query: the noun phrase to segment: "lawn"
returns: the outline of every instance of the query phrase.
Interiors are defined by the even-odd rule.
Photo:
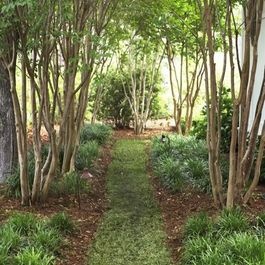
[[[146,145],[144,141],[138,140],[118,140],[114,148],[113,155],[113,160],[109,168],[107,176],[107,190],[109,202],[109,208],[104,217],[94,243],[89,252],[88,261],[88,265],[122,265],[126,264],[131,265],[153,265],[157,264],[162,265],[167,265],[172,264],[170,253],[166,245],[166,235],[163,229],[161,214],[155,201],[149,177],[146,172],[147,155],[145,151]]]

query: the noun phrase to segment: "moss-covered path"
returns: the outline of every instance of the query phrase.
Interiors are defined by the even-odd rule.
[[[114,148],[113,159],[108,171],[107,190],[109,201],[110,210],[106,213],[101,226],[98,232],[94,243],[89,252],[88,265],[168,265],[172,264],[170,254],[166,246],[165,241],[166,236],[162,224],[161,214],[154,200],[152,188],[149,182],[146,166],[147,158],[145,152],[145,142],[138,140],[118,140]]]

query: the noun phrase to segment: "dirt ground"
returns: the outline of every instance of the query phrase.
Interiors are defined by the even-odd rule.
[[[101,156],[96,162],[94,173],[84,172],[83,176],[91,183],[92,189],[90,193],[82,197],[80,210],[76,201],[73,197],[52,198],[43,206],[27,208],[20,206],[19,200],[4,198],[6,197],[0,195],[0,222],[3,222],[13,211],[21,211],[32,212],[44,217],[48,217],[60,211],[64,211],[70,215],[77,224],[79,229],[76,233],[68,237],[66,245],[63,247],[57,261],[57,265],[81,265],[86,263],[86,258],[88,249],[94,238],[99,224],[104,213],[107,209],[106,190],[105,185],[106,181],[105,177],[108,166],[111,161],[111,155],[112,143],[102,149]],[[153,183],[155,196],[160,207],[167,235],[167,242],[172,254],[175,263],[178,264],[182,251],[182,242],[183,238],[182,234],[183,228],[187,218],[201,211],[207,212],[212,216],[216,215],[218,211],[214,206],[212,200],[211,195],[198,192],[191,190],[187,190],[181,193],[172,193],[161,185],[156,177],[152,177],[152,173],[149,169],[150,180]],[[250,216],[265,211],[265,186],[259,186],[255,192],[255,194],[249,205],[244,208]],[[118,138],[127,138],[131,139],[136,138],[132,130],[123,130],[114,132],[114,141]],[[165,130],[155,129],[146,131],[141,138],[145,139],[171,131],[170,127]]]
[[[61,250],[56,265],[79,265],[86,264],[86,259],[88,247],[91,243],[103,214],[106,210],[105,183],[105,175],[108,165],[111,160],[111,144],[102,149],[100,158],[96,161],[96,165],[93,173],[87,172],[83,172],[83,177],[87,179],[91,184],[92,188],[90,194],[82,195],[81,202],[81,209],[79,209],[78,204],[75,197],[50,198],[46,205],[30,207],[22,207],[19,200],[6,198],[4,196],[0,196],[0,222],[3,222],[13,211],[26,212],[31,212],[43,217],[48,217],[58,212],[63,211],[70,215],[77,225],[78,229],[74,234],[66,238],[66,243]]]

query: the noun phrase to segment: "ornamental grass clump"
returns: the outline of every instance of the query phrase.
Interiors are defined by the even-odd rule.
[[[202,212],[194,216],[189,218],[186,223],[184,227],[184,235],[186,239],[197,237],[209,236],[213,231],[213,221],[209,218],[207,214]]]
[[[62,222],[60,219],[60,224],[66,226],[62,229],[56,229],[50,226],[51,223],[56,223],[53,219],[47,220],[35,215],[31,213],[24,213],[15,213],[9,217],[7,221],[0,226],[0,264],[7,265],[51,265],[55,264],[55,257],[60,253],[60,249],[64,242],[62,234],[63,235],[65,230],[70,231],[69,224],[71,222],[67,216],[67,221]],[[58,221],[56,226],[58,228]]]
[[[155,137],[152,143],[151,154],[152,165],[154,166],[156,175],[161,179],[161,181],[166,187],[176,191],[182,190],[184,186],[188,184],[202,191],[207,192],[211,190],[211,185],[209,176],[208,161],[208,153],[205,141],[197,140],[193,137],[185,137],[177,135],[168,135],[163,138]]]
[[[203,264],[212,265],[260,265],[265,264],[265,233],[261,231],[262,227],[257,228],[251,225],[249,220],[240,209],[223,210],[219,217],[210,219],[205,213],[189,218],[184,229],[184,234],[186,239],[184,242],[184,250],[181,261],[181,265],[205,265]]]

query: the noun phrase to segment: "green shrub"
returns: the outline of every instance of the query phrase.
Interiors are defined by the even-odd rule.
[[[189,218],[186,223],[184,229],[184,234],[186,238],[190,238],[194,237],[203,236],[209,235],[213,230],[213,223],[209,217],[204,213],[201,213],[197,215]]]
[[[130,93],[126,96],[124,92],[124,84],[128,84],[132,81],[130,75],[111,69],[105,74],[95,76],[94,81],[92,84],[92,96],[95,100],[94,99],[94,103],[99,105],[97,114],[97,118],[110,121],[114,124],[116,128],[123,128],[128,127],[133,119],[133,115],[127,96],[131,97]],[[160,84],[161,78],[157,76],[156,81],[154,85],[152,85],[152,98],[150,106],[150,118],[157,117],[164,115],[168,116],[168,112],[166,107],[164,106],[162,97],[160,97]],[[145,82],[146,88],[146,93],[150,88],[151,82],[151,73],[147,70]],[[136,69],[133,74],[138,77],[137,80],[141,80],[140,74],[140,70]],[[99,102],[97,95],[99,95],[98,90],[102,90],[101,96]],[[141,93],[138,89],[142,85],[136,84],[137,93]],[[95,106],[92,106],[92,109],[95,109]],[[103,86],[104,90],[102,91]]]
[[[205,142],[196,140],[194,137],[185,137],[177,135],[167,135],[163,143],[160,138],[156,137],[153,141],[151,151],[151,157],[156,173],[161,179],[166,186],[174,190],[178,190],[182,188],[187,181],[190,180],[190,184],[203,191],[210,191],[211,186],[208,169],[208,154]]]
[[[15,258],[15,265],[50,265],[55,264],[55,260],[53,256],[50,256],[46,254],[45,253],[42,249],[38,249],[34,247],[28,247],[28,248],[21,250],[22,251],[18,253]]]
[[[265,212],[263,212],[259,214],[256,218],[256,224],[258,228],[265,228]]]
[[[13,227],[14,230],[19,232],[21,236],[22,235],[28,235],[35,232],[38,228],[38,226],[40,223],[39,219],[34,215],[30,213],[15,213],[9,218],[8,223],[9,225]]]
[[[78,172],[72,172],[66,173],[63,177],[52,182],[50,189],[50,194],[54,195],[59,197],[65,195],[70,195],[85,194],[89,193],[91,189],[90,185],[88,181],[82,178]]]
[[[4,253],[1,249],[1,244],[0,246],[0,264],[3,265],[11,265],[10,260],[10,259],[7,254]]]
[[[56,253],[59,249],[62,243],[62,238],[57,230],[50,228],[48,229],[40,229],[32,236],[32,240],[31,244],[38,248],[38,249],[42,249],[46,252],[51,253]]]
[[[233,109],[231,95],[231,90],[227,88],[224,87],[222,91],[222,99],[220,108],[221,114],[222,123],[221,126],[221,136],[222,134],[221,142],[221,148],[222,152],[226,153],[230,153],[229,152],[231,137],[232,119]],[[208,125],[207,116],[207,107],[205,106],[202,111],[201,114],[202,117],[198,120],[194,121],[191,133],[198,139],[206,140],[207,132],[207,123]]]
[[[222,250],[223,254],[225,253],[229,253],[232,258],[233,256],[234,265],[237,261],[240,264],[264,264],[265,260],[265,242],[263,238],[260,238],[253,234],[247,233],[235,233],[233,236],[229,236],[224,242],[222,245]]]
[[[13,197],[17,198],[21,196],[20,176],[20,171],[18,166],[14,168],[12,173],[8,176],[6,181],[7,187],[6,195],[9,197]],[[33,183],[34,179],[35,167],[35,160],[34,155],[32,150],[28,152],[28,175],[30,188],[32,188]]]
[[[199,238],[194,238],[187,241],[186,242],[181,264],[190,265],[195,265],[204,264],[200,261],[202,260],[202,256],[208,251],[210,246],[212,245],[212,241],[211,238],[205,237],[197,237]]]
[[[100,145],[105,144],[108,140],[110,137],[112,133],[112,131],[111,127],[108,126],[103,124],[85,124],[81,130],[80,137],[80,145],[84,144],[88,142],[95,141]]]
[[[177,169],[178,176],[182,176],[183,180],[181,182],[190,184],[197,189],[204,192],[211,192],[211,183],[209,174],[208,155],[207,145],[205,141],[196,139],[195,137],[186,137],[178,135],[167,135],[164,142],[161,141],[161,138],[157,137],[153,139],[151,150],[151,160],[153,165],[155,169],[158,168],[160,169],[155,171],[159,177],[162,172],[163,176],[162,180],[165,179],[167,169],[163,169],[163,166],[168,167],[169,162],[163,164],[163,161],[167,161],[168,158],[171,161],[175,161],[178,166],[178,171]],[[228,174],[228,161],[226,156],[222,156],[220,160],[224,186],[227,182]],[[167,178],[172,178],[168,174]],[[165,183],[170,184],[167,180]],[[174,184],[173,180],[172,182],[173,186]]]
[[[201,265],[205,264],[220,265],[226,264],[229,265],[245,265],[247,264],[252,265],[265,264],[265,240],[264,233],[260,233],[260,230],[251,229],[247,219],[240,209],[234,209],[232,210],[224,210],[211,228],[206,231],[203,228],[208,226],[207,216],[203,215],[199,217],[189,219],[185,227],[185,232],[187,239],[185,242],[184,251],[181,264],[192,264]],[[202,227],[202,234],[200,228]]]
[[[64,234],[70,234],[74,232],[75,228],[76,228],[74,223],[69,215],[63,212],[59,213],[58,213],[51,217],[51,218],[48,223],[48,227],[55,229],[60,232]]]
[[[21,238],[20,231],[18,230],[13,226],[9,224],[6,224],[2,226],[0,230],[0,252],[3,257],[7,255],[9,253],[14,251],[18,249],[21,244]],[[2,263],[0,263],[0,264],[4,264]]]
[[[8,197],[12,197],[19,198],[21,195],[20,177],[20,173],[19,166],[16,166],[13,170],[13,171],[8,177],[6,181],[7,187],[6,194]],[[34,179],[35,169],[35,160],[34,153],[33,149],[30,149],[27,154],[28,156],[28,163],[27,167],[29,182],[30,189],[32,188]],[[42,146],[42,151],[41,149],[42,157],[42,162],[44,163],[48,154],[49,150],[49,146],[47,144]]]
[[[8,176],[6,181],[7,187],[6,194],[8,197],[12,197],[19,198],[21,194],[20,181],[20,174],[19,167],[15,167],[13,170],[13,172]]]
[[[61,230],[50,227],[52,220],[45,222],[34,215],[30,213],[16,213],[8,218],[7,222],[0,226],[0,264],[6,265],[27,264],[54,264],[55,262],[53,255],[57,253],[62,244]],[[65,230],[70,231],[70,227],[69,220],[61,221],[61,226],[66,226]],[[65,215],[64,219],[68,219]]]
[[[211,189],[211,184],[209,176],[209,172],[208,161],[207,161],[200,159],[195,158],[191,158],[186,161],[186,170],[190,178],[191,184],[196,188],[201,191],[210,193]]]
[[[159,176],[163,184],[174,191],[179,191],[183,188],[185,181],[185,179],[183,175],[183,171],[179,162],[169,157],[168,158],[164,157],[166,158],[160,158],[156,165],[155,170],[156,174]]]
[[[220,239],[216,241],[212,240],[212,238],[205,238],[201,237],[189,240],[186,243],[182,261],[182,264],[191,264],[202,265],[206,264],[215,265],[224,265],[222,264],[233,265],[237,264],[240,265],[244,265],[248,264],[253,265],[264,264],[265,260],[265,242],[263,238],[260,238],[253,234],[247,233],[235,233],[226,237],[220,237]]]
[[[236,208],[236,209],[227,210],[223,210],[216,224],[217,231],[222,235],[226,234],[230,234],[234,232],[243,232],[247,231],[250,227],[248,220],[245,215],[244,215],[240,209]]]
[[[75,166],[77,170],[82,170],[86,168],[91,168],[94,159],[98,156],[99,150],[99,146],[97,142],[95,141],[89,141],[79,146],[78,150],[76,154]]]

